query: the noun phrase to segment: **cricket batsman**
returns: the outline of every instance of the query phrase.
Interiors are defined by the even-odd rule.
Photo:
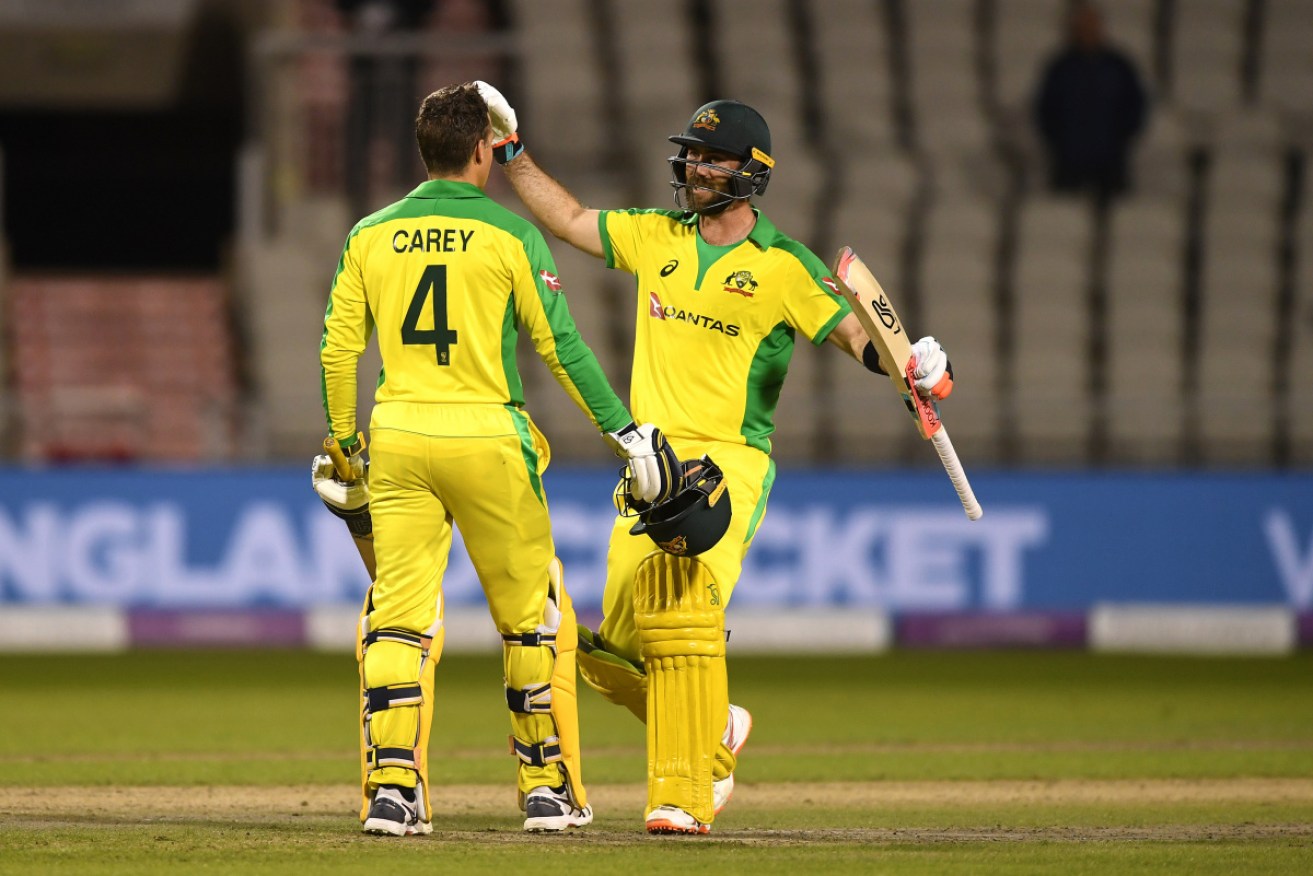
[[[661,423],[679,459],[714,461],[704,471],[723,472],[723,481],[702,482],[704,496],[680,532],[678,514],[646,511],[665,525],[653,540],[631,534],[633,520],[620,514],[610,534],[603,621],[596,632],[580,628],[579,667],[585,682],[647,723],[648,789],[645,823],[651,833],[705,834],[733,791],[735,762],[752,726],[748,711],[729,703],[723,615],[741,574],[743,560],[763,517],[776,470],[770,455],[774,411],[797,338],[834,344],[876,373],[885,373],[877,352],[818,257],[776,227],[750,200],[764,193],[774,168],[768,125],[757,111],[735,100],[716,100],[696,109],[682,132],[670,138],[679,150],[670,160],[677,210],[588,210],[532,160],[518,134],[516,114],[500,91],[480,81],[492,115],[496,157],[523,203],[555,236],[635,277],[635,335],[631,403],[635,413]],[[941,344],[927,336],[914,345],[918,391],[943,399],[952,389],[951,370]],[[725,533],[708,548],[698,528],[714,515],[718,503],[733,501]],[[701,539],[704,551],[695,555],[687,545]]]
[[[429,179],[401,200],[359,221],[349,233],[332,282],[321,347],[322,389],[331,440],[313,465],[312,485],[331,510],[346,520],[359,545],[371,545],[377,566],[359,623],[362,802],[360,816],[365,833],[399,836],[431,833],[428,744],[435,705],[434,674],[444,640],[442,586],[454,526],[459,526],[504,645],[504,677],[519,795],[526,831],[559,831],[588,824],[593,819],[582,778],[575,681],[577,622],[555,553],[541,476],[549,463],[549,445],[526,411],[514,353],[519,329],[525,330],[556,379],[627,463],[635,501],[659,503],[676,487],[678,462],[658,429],[635,423],[575,328],[553,259],[536,228],[483,194],[494,158],[488,106],[473,83],[443,88],[423,100],[414,129]],[[367,469],[356,421],[356,375],[359,356],[376,330],[383,364],[370,423],[370,463]],[[445,778],[439,759],[434,779]]]

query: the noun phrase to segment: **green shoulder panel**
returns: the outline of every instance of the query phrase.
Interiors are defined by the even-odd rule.
[[[851,310],[848,303],[826,280],[833,282],[833,276],[829,268],[807,247],[795,240],[777,232],[777,237],[771,242],[773,246],[791,255],[800,264],[800,269],[806,273],[823,293],[835,301],[838,307],[834,315],[810,341],[818,347],[828,336],[833,329]]]

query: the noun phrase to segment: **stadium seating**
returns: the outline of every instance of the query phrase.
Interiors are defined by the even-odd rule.
[[[1083,464],[1243,466],[1313,462],[1313,243],[1309,153],[1313,138],[1313,5],[1301,0],[1125,0],[1103,4],[1111,38],[1136,61],[1151,95],[1150,120],[1133,156],[1134,195],[1112,204],[1105,227],[1085,202],[1055,200],[1040,190],[1044,174],[1029,115],[1039,68],[1059,43],[1065,0],[703,0],[687,4],[446,0],[426,23],[437,42],[455,36],[476,49],[422,60],[420,91],[462,78],[498,78],[518,108],[522,129],[536,156],[592,207],[670,206],[669,137],[705,99],[734,96],[758,107],[771,122],[777,168],[760,208],[827,262],[841,243],[856,247],[893,295],[914,333],[942,337],[960,375],[945,414],[965,459],[1020,465]],[[352,174],[366,173],[380,205],[397,193],[382,169],[350,167],[345,151],[348,69],[332,42],[348,32],[332,0],[293,0],[287,23],[323,39],[259,69],[247,168],[257,190],[238,213],[261,227],[240,233],[233,284],[252,418],[245,447],[273,458],[300,458],[322,431],[315,351],[331,265],[355,216],[346,196]],[[777,453],[796,461],[904,462],[922,457],[901,418],[886,416],[879,385],[833,351],[800,347],[778,413]],[[73,411],[135,455],[144,454],[142,415],[164,391],[145,396],[88,350],[60,365],[40,357],[14,381],[29,396],[39,371],[48,388],[12,406],[29,436],[34,411]],[[614,382],[624,389],[632,351],[633,282],[552,240],[577,324]],[[552,439],[558,460],[596,461],[591,430],[526,348],[520,352],[530,407]],[[66,369],[95,365],[109,382],[89,392]],[[25,452],[47,454],[62,413],[49,413],[51,424]],[[9,359],[36,335],[9,322]],[[489,193],[524,214],[505,182],[495,173]],[[4,290],[9,311],[31,295],[19,278]],[[191,443],[159,451],[182,456],[201,451]],[[367,411],[373,379],[363,377],[360,404]]]
[[[1035,198],[1024,206],[1019,225],[1012,296],[1011,331],[1012,354],[1007,385],[1013,414],[1011,423],[1019,442],[1018,461],[1027,464],[1053,464],[1083,458],[1094,416],[1091,394],[1089,275],[1092,235],[1090,206],[1080,200]]]
[[[925,235],[919,287],[921,300],[911,332],[918,337],[931,332],[943,341],[960,379],[944,410],[955,443],[966,458],[983,462],[996,461],[1003,450],[1000,444],[1001,408],[998,345],[1000,327],[997,294],[997,257],[1001,224],[997,207],[987,200],[944,200],[931,207]]]
[[[22,456],[39,461],[130,461],[134,460],[211,461],[231,458],[237,449],[237,387],[226,292],[222,282],[207,278],[128,277],[120,278],[18,277],[8,287],[8,301]]]
[[[1107,315],[1106,328],[1107,355],[1105,412],[1111,458],[1134,464],[1168,464],[1179,457],[1183,440],[1184,328],[1182,317],[1185,292],[1183,274],[1186,218],[1184,208],[1172,201],[1140,200],[1118,205],[1112,216],[1106,284]]]
[[[1298,262],[1293,281],[1293,303],[1289,320],[1290,342],[1290,354],[1284,377],[1287,385],[1284,414],[1289,424],[1292,462],[1305,466],[1313,464],[1313,379],[1309,379],[1313,372],[1313,216],[1306,209],[1298,234]]]

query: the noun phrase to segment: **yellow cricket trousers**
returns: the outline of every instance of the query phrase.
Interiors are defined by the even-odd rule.
[[[671,437],[670,442],[681,460],[691,460],[707,454],[724,472],[732,505],[732,515],[728,531],[713,548],[697,557],[709,570],[720,592],[722,610],[727,605],[742,570],[743,560],[764,514],[775,473],[774,464],[766,453],[751,447],[717,442],[696,442]],[[642,665],[640,644],[634,622],[634,578],[641,560],[657,548],[648,535],[630,535],[635,518],[617,516],[611,532],[607,561],[607,575],[603,599],[604,618],[599,631],[608,651]]]

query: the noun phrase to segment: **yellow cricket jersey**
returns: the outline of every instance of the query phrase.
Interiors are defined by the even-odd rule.
[[[633,419],[611,387],[591,350],[584,344],[571,317],[553,259],[541,234],[532,224],[494,202],[472,183],[437,180],[422,184],[402,200],[358,222],[348,236],[332,285],[321,346],[322,389],[329,430],[345,447],[354,443],[356,432],[356,373],[358,360],[377,324],[383,369],[375,396],[377,404],[395,401],[429,405],[495,405],[518,409],[525,403],[515,358],[517,323],[529,333],[538,352],[562,386],[602,431],[617,431]],[[412,423],[416,431],[424,432],[423,423]],[[424,411],[412,405],[403,410]]]
[[[775,410],[798,332],[818,346],[849,311],[825,265],[806,248],[781,232],[760,212],[748,239],[728,247],[714,247],[701,240],[695,215],[663,210],[602,211],[599,226],[607,265],[637,276],[637,323],[630,404],[640,422],[653,422],[671,436],[745,444],[769,452]]]

